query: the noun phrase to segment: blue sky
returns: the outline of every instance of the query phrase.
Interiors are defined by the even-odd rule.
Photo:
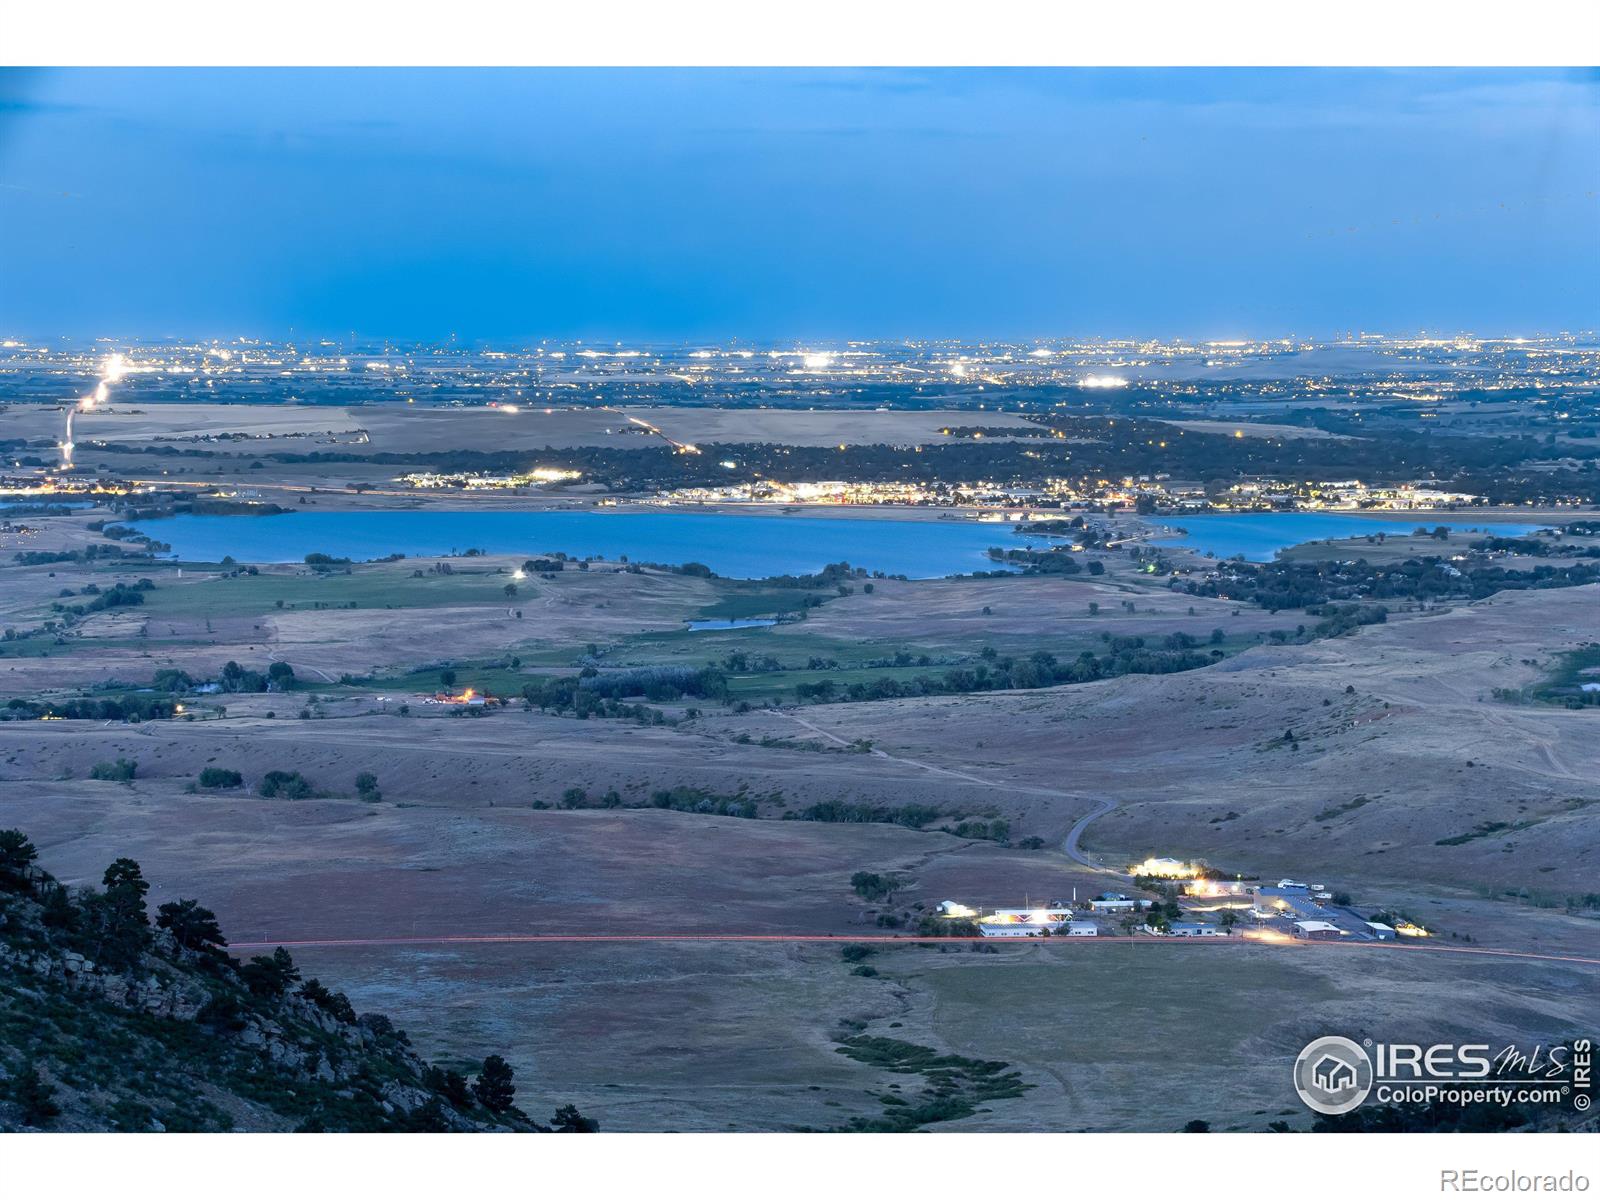
[[[310,333],[511,341],[548,337],[783,340],[918,336],[1265,335],[1425,329],[1523,333],[1600,325],[1600,75],[1573,71],[1051,70],[623,70],[410,71],[98,70],[0,73],[0,331],[109,337]]]

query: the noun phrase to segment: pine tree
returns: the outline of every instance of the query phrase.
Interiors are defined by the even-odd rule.
[[[484,1061],[483,1068],[473,1084],[473,1092],[481,1105],[493,1113],[503,1113],[511,1109],[515,1096],[515,1088],[513,1084],[513,1068],[499,1055],[490,1055]]]
[[[42,1128],[62,1112],[54,1100],[55,1088],[45,1080],[36,1067],[30,1063],[23,1070],[13,1087],[13,1097],[22,1109],[22,1120],[25,1125]]]
[[[26,891],[26,874],[38,855],[36,849],[19,829],[0,830],[0,887],[15,891]]]
[[[593,1133],[599,1131],[599,1124],[597,1120],[584,1117],[574,1105],[568,1104],[558,1109],[554,1115],[553,1125],[556,1132],[565,1133]]]
[[[195,899],[181,899],[159,906],[157,922],[158,927],[169,931],[179,946],[194,951],[214,951],[227,944],[214,913],[200,905]]]
[[[116,859],[106,870],[102,880],[108,905],[122,926],[148,925],[148,914],[145,901],[149,886],[138,863],[125,857]]]

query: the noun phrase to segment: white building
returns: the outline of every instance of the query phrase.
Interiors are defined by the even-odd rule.
[[[1152,901],[1146,899],[1136,899],[1118,894],[1108,894],[1088,901],[1091,910],[1097,912],[1129,912],[1149,907]]]
[[[986,938],[1032,938],[1044,936],[1047,931],[1044,927],[1036,925],[1009,923],[992,923],[985,921],[978,924],[979,933]]]
[[[1320,920],[1300,920],[1293,922],[1297,936],[1312,940],[1337,940],[1341,935],[1341,930],[1335,925],[1329,922]]]
[[[1181,937],[1199,937],[1228,936],[1227,930],[1220,926],[1201,922],[1173,922],[1165,929],[1147,924],[1144,927],[1145,932],[1164,936]]]

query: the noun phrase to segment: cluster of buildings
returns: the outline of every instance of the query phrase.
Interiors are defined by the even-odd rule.
[[[397,482],[405,486],[421,489],[454,489],[471,491],[510,490],[575,482],[581,478],[581,471],[556,468],[540,467],[527,472],[508,475],[497,475],[473,472],[417,472],[400,476]]]
[[[1188,915],[1234,912],[1232,923],[1243,927],[1246,936],[1272,937],[1277,936],[1306,940],[1391,941],[1399,937],[1429,937],[1427,929],[1400,919],[1393,925],[1368,919],[1355,912],[1346,896],[1341,904],[1322,884],[1307,884],[1286,877],[1275,884],[1196,878],[1183,881],[1181,906]],[[1168,933],[1178,933],[1180,922],[1173,922]]]
[[[99,496],[120,496],[153,490],[149,486],[137,487],[121,481],[88,479],[79,480],[52,474],[14,476],[0,475],[0,498],[8,501],[40,499],[46,502],[57,497],[70,501],[77,500],[88,502]]]
[[[1273,884],[1215,878],[1201,865],[1168,858],[1150,858],[1128,869],[1131,878],[1169,882],[1176,887],[1176,901],[1163,901],[1107,891],[1083,902],[1054,900],[1042,906],[994,909],[985,913],[955,901],[944,901],[936,907],[939,918],[972,922],[984,938],[1033,938],[1049,936],[1099,936],[1101,920],[1114,920],[1124,927],[1143,918],[1139,931],[1152,936],[1200,938],[1238,936],[1268,941],[1339,941],[1380,942],[1431,936],[1426,928],[1396,917],[1392,924],[1365,918],[1354,910],[1347,896],[1340,898],[1320,884],[1308,884],[1284,877]]]
[[[1451,491],[1427,481],[1388,485],[1370,485],[1358,480],[1322,482],[1294,482],[1263,478],[1241,482],[1232,486],[1224,494],[1211,498],[1211,507],[1227,510],[1288,509],[1322,511],[1433,511],[1485,504],[1484,496]]]
[[[960,482],[927,481],[921,482],[865,482],[841,480],[793,481],[759,480],[724,485],[675,488],[658,493],[647,502],[666,507],[714,504],[877,505],[992,508],[1011,511],[995,514],[996,519],[1028,520],[1027,506],[1039,505],[1058,511],[1064,500],[1053,482],[1040,487],[1022,488],[990,481]],[[721,464],[731,470],[738,466],[732,461]],[[1037,520],[1044,514],[1032,514]]]
[[[440,692],[420,698],[423,704],[471,708],[482,708],[492,703],[505,703],[482,694],[469,687],[458,694]]]
[[[937,908],[938,915],[946,919],[973,921],[982,936],[988,938],[1025,938],[1049,936],[1096,936],[1099,932],[1098,924],[1084,918],[1069,904],[1055,899],[1042,907],[1000,908],[985,914],[954,901],[944,901]]]
[[[1196,513],[1208,511],[1446,511],[1486,503],[1482,496],[1448,490],[1429,481],[1373,486],[1358,480],[1318,482],[1258,478],[1241,481],[1216,494],[1210,494],[1201,480],[1173,478],[1160,473],[1112,479],[1047,478],[1035,486],[1022,487],[994,482],[859,482],[832,480],[786,482],[769,480],[669,489],[647,501],[665,507],[716,504],[881,505],[994,508],[1005,510],[1004,519],[1040,519],[1062,510],[1103,511],[1115,508],[1140,513]],[[437,476],[407,476],[406,482],[441,479]],[[461,486],[445,482],[419,483],[415,486]],[[1030,505],[1047,511],[1028,513]]]

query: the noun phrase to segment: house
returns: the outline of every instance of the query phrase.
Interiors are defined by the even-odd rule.
[[[978,922],[978,931],[986,938],[1033,938],[1041,933],[1055,933],[1066,925],[1072,917],[1072,910],[1060,906],[1059,909],[996,909]]]
[[[1089,900],[1089,906],[1093,912],[1128,912],[1150,907],[1151,901],[1147,899],[1134,899],[1118,893],[1106,893]]]
[[[1301,920],[1293,922],[1297,936],[1310,940],[1321,940],[1325,941],[1338,940],[1342,935],[1342,931],[1335,925],[1329,922],[1321,920]]]
[[[1395,940],[1396,932],[1394,928],[1384,923],[1370,921],[1366,923],[1372,936],[1380,941]]]
[[[1092,937],[1099,935],[1099,926],[1093,922],[1081,921],[1073,921],[1067,929],[1068,936],[1080,937],[1087,936]]]
[[[1184,882],[1182,889],[1185,895],[1206,898],[1241,897],[1253,894],[1256,889],[1256,885],[1237,880],[1194,879]]]
[[[992,917],[984,919],[999,919],[1009,921],[1023,921],[1039,924],[1062,923],[1070,919],[1072,912],[1070,908],[1055,902],[1050,907],[1028,908],[1000,908],[993,910]]]
[[[985,921],[978,923],[979,934],[986,938],[1034,938],[1043,936],[1048,932],[1045,927],[1038,925],[1007,923],[993,923]]]
[[[1165,930],[1147,924],[1144,928],[1146,932],[1177,937],[1194,937],[1227,936],[1227,931],[1220,926],[1202,922],[1180,921],[1172,922]]]
[[[1129,873],[1135,875],[1148,875],[1166,878],[1181,878],[1193,874],[1193,867],[1187,863],[1167,857],[1152,857],[1131,868]]]

